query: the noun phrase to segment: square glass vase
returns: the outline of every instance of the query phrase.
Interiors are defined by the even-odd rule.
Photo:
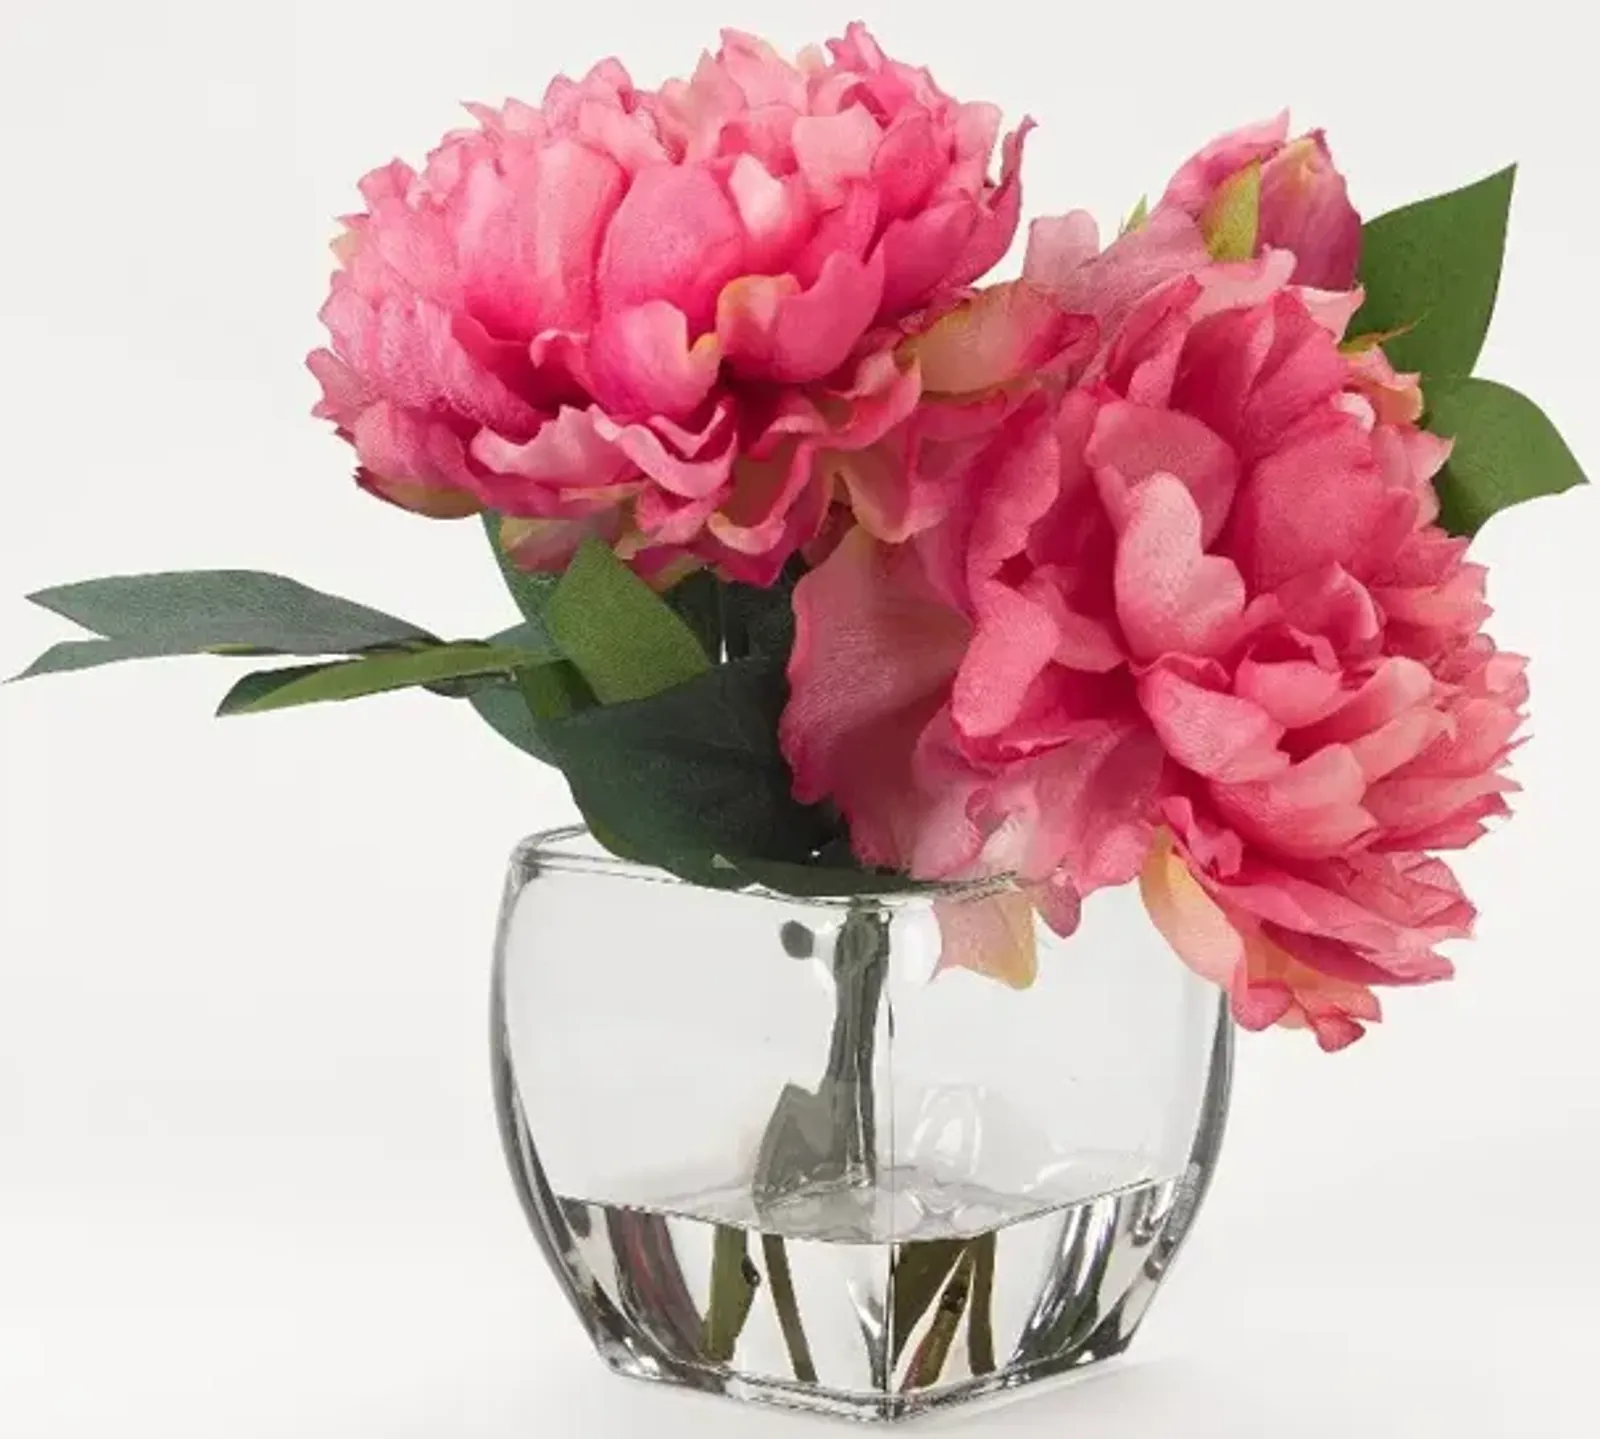
[[[500,921],[493,992],[492,1046],[499,1121],[513,1178],[539,1244],[603,1360],[619,1374],[845,1418],[891,1421],[1067,1374],[1117,1355],[1128,1345],[1192,1224],[1217,1158],[1229,1095],[1232,1031],[1224,998],[1178,963],[1124,891],[1092,898],[1079,933],[1065,942],[1038,923],[1039,979],[1023,991],[967,969],[940,969],[941,924],[1003,892],[992,885],[824,900],[703,887],[610,857],[580,829],[533,836],[514,852]]]

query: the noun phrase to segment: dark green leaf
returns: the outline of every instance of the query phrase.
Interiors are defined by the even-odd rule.
[[[1374,219],[1364,228],[1360,278],[1367,296],[1350,329],[1351,335],[1411,328],[1389,341],[1385,350],[1399,370],[1433,376],[1470,375],[1479,357],[1496,301],[1515,175],[1515,166],[1468,187],[1413,204]]]
[[[582,680],[567,662],[552,658],[549,662],[520,669],[513,675],[478,676],[462,682],[467,686],[466,696],[481,718],[511,744],[542,761],[554,762],[539,729],[539,718],[566,714],[593,701],[582,690]],[[551,645],[542,625],[532,620],[490,637],[489,645],[533,649],[538,644]]]
[[[562,653],[572,662],[603,706],[643,699],[706,672],[711,663],[691,627],[602,543],[591,539],[581,546],[544,607],[542,621]]]
[[[708,570],[701,570],[689,575],[664,593],[662,599],[694,633],[706,655],[714,662],[720,660],[723,650],[723,629],[724,583]]]
[[[228,693],[217,712],[223,715],[261,712],[306,704],[348,699],[472,675],[510,674],[539,660],[523,651],[473,642],[438,646],[415,652],[384,654],[320,665],[301,666],[249,674]]]
[[[496,683],[476,685],[467,696],[472,707],[489,726],[515,747],[542,761],[551,762],[552,757],[539,731],[537,723],[519,686],[513,680],[502,680]]]
[[[485,510],[482,520],[490,546],[507,587],[521,613],[528,620],[537,621],[557,581],[556,575],[530,573],[517,567],[507,555],[501,543],[502,516]]]
[[[773,586],[764,589],[736,583],[726,584],[724,588],[725,629],[728,635],[730,657],[758,656],[786,664],[793,646],[795,623],[792,605],[794,588],[802,572],[798,566],[791,566]]]
[[[160,647],[113,657],[206,652],[240,646],[275,653],[314,655],[353,653],[379,646],[434,639],[425,630],[354,602],[324,594],[281,576],[256,571],[216,570],[106,577],[47,589],[27,597],[34,603],[72,620],[97,635],[135,645]]]
[[[782,671],[758,661],[738,661],[719,667],[647,699],[590,708],[539,726],[587,819],[627,848],[631,856],[705,882],[713,856],[804,862],[822,844],[837,837],[839,827],[825,813],[794,801],[790,771],[778,747],[777,726],[787,693]],[[723,882],[736,887],[740,880],[735,872]]]
[[[1464,377],[1427,386],[1427,427],[1456,441],[1452,456],[1436,481],[1441,503],[1440,523],[1455,534],[1472,535],[1496,512],[1527,500],[1561,492],[1585,481],[1586,476],[1552,422],[1533,402],[1511,388],[1487,380]]]

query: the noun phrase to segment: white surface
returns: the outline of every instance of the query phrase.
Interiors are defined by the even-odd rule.
[[[486,1093],[483,986],[501,861],[513,839],[566,813],[559,786],[449,704],[420,694],[226,724],[208,717],[233,670],[223,662],[172,661],[0,690],[0,1433],[11,1439],[592,1439],[800,1434],[797,1422],[622,1384],[600,1371],[541,1266],[501,1170]],[[8,193],[0,236],[0,403],[6,442],[0,549],[0,670],[13,671],[67,630],[16,598],[33,587],[99,573],[228,563],[277,569],[448,632],[485,633],[507,612],[475,531],[423,523],[358,495],[341,448],[305,416],[315,392],[299,358],[315,341],[331,223],[370,164],[421,150],[457,119],[457,98],[535,97],[548,74],[620,49],[644,81],[683,69],[727,19],[792,45],[834,31],[858,6],[740,3],[549,5],[534,0],[7,3],[0,10],[0,102]],[[1600,496],[1588,493],[1505,517],[1484,534],[1505,645],[1534,653],[1535,721],[1518,821],[1461,863],[1485,920],[1454,987],[1393,1000],[1391,1022],[1335,1060],[1290,1035],[1247,1041],[1225,1167],[1194,1241],[1123,1373],[949,1427],[955,1432],[1083,1439],[1592,1436],[1600,1280],[1590,1218],[1600,1174],[1595,745]],[[1369,213],[1524,161],[1501,314],[1483,367],[1537,395],[1600,471],[1591,51],[1564,2],[1516,4],[1493,23],[1449,2],[1274,9],[991,2],[970,10],[884,0],[868,12],[889,47],[930,64],[949,89],[1036,114],[1028,211],[1087,205],[1110,223],[1210,133],[1293,102],[1302,121],[1326,125]]]

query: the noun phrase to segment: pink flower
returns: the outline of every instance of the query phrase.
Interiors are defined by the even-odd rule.
[[[1349,201],[1346,182],[1333,160],[1322,132],[1315,131],[1290,141],[1286,113],[1273,121],[1225,135],[1188,161],[1173,179],[1156,210],[1178,210],[1204,222],[1232,183],[1253,167],[1259,167],[1260,203],[1257,237],[1258,251],[1283,248],[1298,258],[1293,277],[1297,284],[1333,291],[1347,290],[1354,286],[1361,247],[1361,219]]]
[[[1198,236],[1187,217],[1169,214],[1101,254],[1069,221],[1037,228],[1028,273],[1105,324],[1098,348],[1011,392],[986,436],[963,435],[939,487],[941,516],[896,548],[858,527],[796,590],[798,630],[782,737],[801,799],[835,801],[864,860],[936,879],[1010,872],[1070,924],[1073,894],[1139,877],[1156,923],[1192,968],[1228,987],[1240,1023],[1308,1025],[1325,1049],[1350,1043],[1379,1012],[1372,985],[1422,983],[1451,973],[1436,945],[1469,932],[1473,912],[1436,852],[1471,843],[1514,788],[1502,772],[1527,694],[1522,664],[1482,635],[1484,573],[1439,526],[1432,482],[1449,446],[1415,425],[1422,406],[1415,377],[1397,375],[1377,348],[1347,355],[1338,344],[1352,307],[1290,283],[1296,257],[1278,250],[1243,264],[1192,263]],[[967,338],[968,349],[1004,350],[1000,337]]]
[[[1002,181],[987,178],[1001,119],[994,107],[951,100],[924,71],[887,58],[858,24],[841,39],[790,64],[761,41],[731,31],[689,80],[640,91],[617,61],[551,84],[540,106],[473,107],[479,128],[448,135],[419,174],[399,161],[365,178],[366,212],[348,219],[324,319],[333,342],[308,360],[324,391],[319,409],[357,449],[362,484],[395,503],[432,516],[461,516],[486,507],[515,518],[506,535],[528,568],[558,567],[585,534],[605,535],[647,575],[710,561],[734,577],[765,582],[823,526],[834,491],[826,456],[872,443],[915,405],[918,381],[890,356],[905,317],[959,292],[1004,254],[1017,227],[1022,129],[1007,138]]]

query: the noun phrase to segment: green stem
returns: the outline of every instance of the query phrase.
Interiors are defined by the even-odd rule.
[[[718,1364],[731,1363],[749,1317],[760,1282],[760,1277],[748,1255],[748,1234],[742,1229],[724,1225],[717,1228],[714,1244],[709,1306],[702,1329],[701,1352],[706,1361]]]
[[[914,1356],[906,1380],[906,1389],[913,1390],[926,1388],[936,1384],[943,1371],[970,1299],[974,1270],[973,1254],[969,1249],[963,1256],[940,1299],[937,1311],[927,1334]]]
[[[996,1365],[993,1319],[993,1298],[997,1251],[997,1236],[992,1233],[973,1241],[974,1271],[969,1328],[969,1364],[972,1375],[979,1376],[994,1372]]]
[[[764,1234],[762,1243],[772,1295],[795,1377],[802,1383],[816,1384],[818,1375],[801,1320],[790,1266],[784,1240],[778,1235]]]
[[[887,917],[874,910],[853,907],[839,936],[836,958],[837,1013],[822,1093],[833,1102],[835,1154],[847,1181],[870,1185],[877,1181],[877,1156],[875,1066],[878,1016],[886,980],[889,928]]]

